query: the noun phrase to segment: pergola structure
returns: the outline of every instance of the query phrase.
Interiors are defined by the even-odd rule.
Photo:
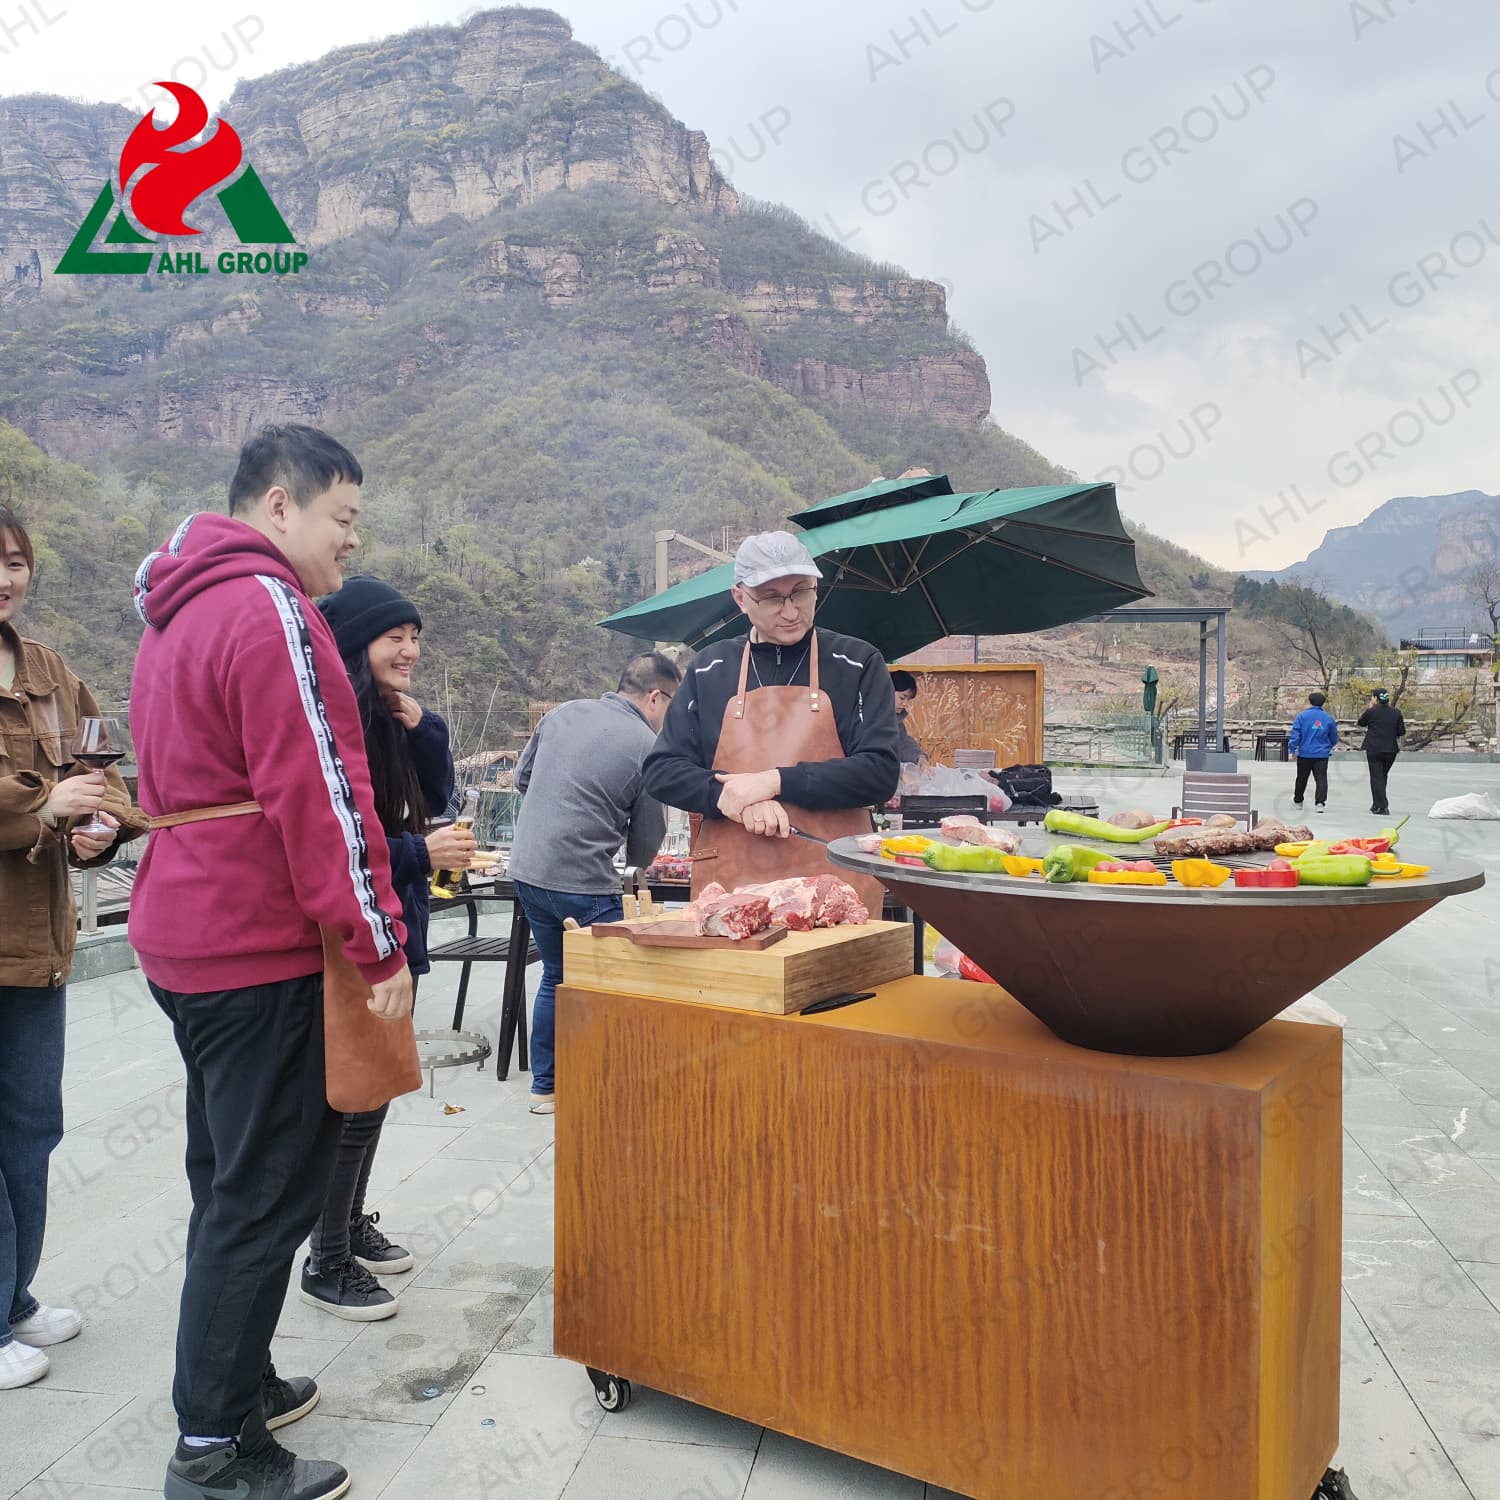
[[[1237,755],[1223,750],[1226,659],[1225,619],[1229,611],[1228,607],[1126,607],[1106,610],[1089,617],[1087,622],[1104,621],[1161,624],[1178,623],[1197,624],[1199,628],[1198,724],[1197,747],[1187,751],[1186,762],[1188,770],[1231,772],[1237,770]],[[1212,740],[1207,735],[1207,678],[1210,623],[1214,626],[1217,659],[1215,721]]]

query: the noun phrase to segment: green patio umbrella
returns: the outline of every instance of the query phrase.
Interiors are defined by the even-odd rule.
[[[947,635],[1023,633],[1063,624],[1151,596],[1139,578],[1133,542],[1120,521],[1113,484],[1074,485],[907,497],[870,486],[793,516],[807,530],[804,540],[825,574],[818,624],[870,641],[891,661]],[[608,628],[643,639],[683,641],[695,648],[741,632],[745,624],[728,593],[734,575],[726,563],[601,621]]]
[[[1158,691],[1159,675],[1155,667],[1148,665],[1144,671],[1141,679],[1144,685],[1142,699],[1143,711],[1148,714],[1154,714]]]

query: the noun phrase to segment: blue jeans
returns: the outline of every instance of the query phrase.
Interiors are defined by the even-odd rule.
[[[0,987],[0,1312],[8,1315],[0,1327],[0,1347],[12,1342],[10,1326],[34,1314],[38,1305],[29,1288],[40,1262],[46,1219],[49,1157],[63,1135],[62,1083],[65,1024],[65,988]]]
[[[555,990],[563,975],[563,921],[570,917],[585,927],[599,920],[620,920],[624,914],[620,895],[584,895],[547,890],[516,881],[515,887],[532,930],[542,962],[543,975],[534,1004],[530,1040],[533,1094],[551,1095],[555,1086]]]

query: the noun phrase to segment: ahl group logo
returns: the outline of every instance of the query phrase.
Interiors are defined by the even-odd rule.
[[[117,179],[106,182],[57,267],[57,274],[139,274],[149,272],[155,259],[158,274],[210,274],[201,251],[171,251],[160,248],[95,249],[96,240],[113,214],[113,220],[103,238],[104,246],[154,246],[130,220],[161,236],[197,235],[203,232],[185,223],[184,213],[200,196],[235,178],[215,194],[242,245],[295,245],[295,238],[251,165],[234,177],[243,160],[243,147],[237,132],[220,116],[214,134],[190,146],[208,122],[208,110],[194,89],[174,81],[157,85],[174,95],[179,109],[170,126],[158,127],[154,108],[138,122],[120,153]],[[299,272],[309,259],[305,251],[221,251],[216,268],[223,274],[286,274]]]

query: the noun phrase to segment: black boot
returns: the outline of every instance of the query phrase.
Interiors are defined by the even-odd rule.
[[[348,1490],[351,1476],[337,1463],[299,1458],[280,1446],[268,1433],[263,1415],[258,1408],[245,1421],[237,1438],[208,1448],[190,1447],[180,1440],[167,1468],[163,1493],[166,1500],[336,1500]]]

